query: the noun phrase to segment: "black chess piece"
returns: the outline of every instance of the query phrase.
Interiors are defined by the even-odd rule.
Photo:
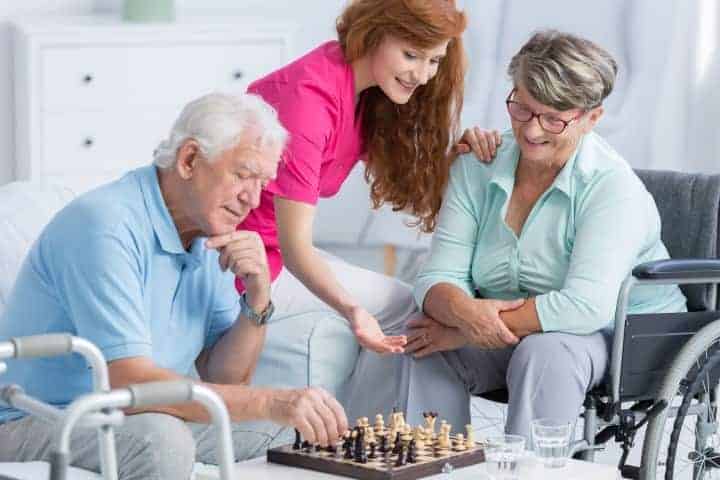
[[[354,461],[358,463],[367,463],[367,458],[365,442],[364,430],[359,428],[357,430],[357,435],[355,439],[354,452]]]
[[[376,443],[377,442],[373,441],[371,442],[370,443],[370,452],[367,458],[374,459],[377,457],[376,452]]]
[[[381,453],[385,454],[388,450],[388,435],[387,433],[380,436],[380,444],[379,448]]]
[[[300,433],[296,428],[295,430],[295,441],[292,448],[294,449],[292,450],[299,450],[301,447],[301,437]]]
[[[401,444],[401,437],[400,432],[397,432],[396,437],[394,443],[394,447],[392,451],[393,454],[398,454],[400,450]]]
[[[344,438],[344,443],[343,441],[342,447],[344,450],[344,457],[345,459],[349,459],[353,458],[353,443],[351,434],[347,434]]]
[[[407,458],[407,462],[412,463],[416,463],[417,461],[416,441],[413,438],[409,443],[408,447]]]
[[[401,466],[406,465],[406,458],[404,445],[400,444],[400,446],[398,452],[398,456],[395,465],[397,467]]]
[[[303,441],[302,443],[302,447],[303,451],[307,453],[311,453],[313,448],[313,446],[307,441]]]

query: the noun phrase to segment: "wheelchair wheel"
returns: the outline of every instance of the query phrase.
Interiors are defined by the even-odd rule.
[[[720,479],[720,432],[718,428],[718,411],[716,402],[717,372],[720,365],[720,321],[716,320],[706,326],[693,336],[677,355],[666,375],[656,401],[665,400],[667,407],[654,418],[650,420],[643,447],[640,478],[644,480],[665,479]]]

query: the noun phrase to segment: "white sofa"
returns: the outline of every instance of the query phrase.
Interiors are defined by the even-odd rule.
[[[352,371],[359,352],[359,348],[346,322],[335,315],[308,313],[274,318],[268,327],[267,339],[253,381],[257,385],[296,387],[310,385],[321,386],[333,393],[339,392]],[[74,194],[67,189],[50,184],[37,182],[15,182],[0,187],[0,267],[0,314],[4,308],[22,262],[34,240],[57,211],[74,198]],[[0,463],[0,480],[3,475],[19,479],[34,479],[47,477],[47,464],[40,462],[23,463]],[[96,474],[76,470],[70,479],[76,480],[99,478]],[[196,479],[212,478],[212,470],[198,464]]]

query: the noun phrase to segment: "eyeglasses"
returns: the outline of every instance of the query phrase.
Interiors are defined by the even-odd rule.
[[[584,115],[587,112],[584,110],[575,117],[567,121],[562,119],[551,113],[536,113],[529,109],[526,105],[512,100],[512,98],[517,89],[513,88],[505,101],[509,115],[513,119],[520,122],[529,122],[535,117],[537,117],[541,128],[551,134],[559,134],[565,131],[568,126]]]

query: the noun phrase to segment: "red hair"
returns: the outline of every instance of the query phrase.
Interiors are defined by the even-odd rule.
[[[347,62],[350,63],[373,52],[387,34],[405,41],[420,49],[429,49],[449,40],[446,55],[441,61],[436,74],[427,84],[420,86],[405,105],[394,104],[376,85],[363,92],[363,133],[368,156],[365,177],[371,184],[371,198],[375,209],[384,203],[390,203],[394,210],[404,210],[414,215],[423,231],[429,232],[434,229],[453,158],[452,147],[460,135],[459,118],[462,105],[466,64],[461,36],[468,23],[464,12],[457,10],[454,0],[354,0],[345,9],[337,21],[337,33]]]

